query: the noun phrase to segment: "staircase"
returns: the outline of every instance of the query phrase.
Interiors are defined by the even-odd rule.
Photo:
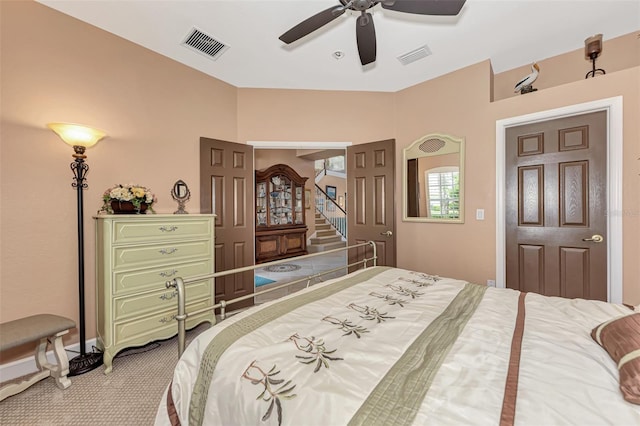
[[[308,253],[313,253],[320,252],[342,247],[346,247],[346,242],[342,237],[320,213],[316,212],[315,215],[315,232],[310,238],[307,247]]]

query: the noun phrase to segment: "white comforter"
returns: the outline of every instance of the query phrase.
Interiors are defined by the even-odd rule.
[[[338,425],[349,424],[484,425],[513,424],[524,425],[640,425],[640,407],[624,401],[619,391],[616,364],[590,337],[591,328],[611,318],[632,312],[624,306],[586,300],[545,297],[530,293],[524,299],[524,323],[513,420],[504,422],[505,387],[520,293],[516,291],[475,286],[458,280],[443,279],[401,269],[371,268],[314,287],[238,314],[202,333],[191,343],[177,365],[169,391],[181,424],[232,425]],[[165,396],[158,409],[156,424],[170,424]],[[300,305],[289,312],[282,313],[291,302]],[[208,377],[202,359],[213,374]],[[269,312],[279,312],[273,319]]]

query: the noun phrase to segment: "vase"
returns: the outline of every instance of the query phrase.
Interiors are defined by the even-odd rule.
[[[140,203],[140,208],[138,211],[131,201],[121,201],[113,200],[110,204],[114,214],[144,214],[148,207],[148,204],[144,203]]]

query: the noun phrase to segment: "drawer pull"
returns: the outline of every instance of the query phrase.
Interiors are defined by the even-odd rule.
[[[165,278],[170,277],[178,273],[178,270],[174,270],[176,269],[173,270],[169,272],[163,272],[159,273],[159,275]]]
[[[160,231],[165,232],[172,232],[177,230],[179,228],[176,226],[161,226],[159,229]]]
[[[178,293],[177,290],[171,293],[163,294],[163,295],[159,297],[161,300],[170,300],[176,297]]]
[[[169,249],[162,249],[158,251],[162,254],[164,254],[169,255],[174,253],[179,249],[175,248],[171,248]]]
[[[159,320],[159,322],[164,324],[165,323],[171,322],[171,321],[175,320],[176,316],[176,314],[175,314],[168,317],[164,317]]]

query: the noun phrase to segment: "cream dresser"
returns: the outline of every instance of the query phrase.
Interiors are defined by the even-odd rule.
[[[175,317],[177,310],[177,291],[165,288],[165,282],[175,277],[190,277],[214,273],[214,215],[185,215],[149,214],[145,215],[96,215],[97,327],[97,344],[104,353],[105,374],[112,372],[112,361],[116,354],[125,348],[145,345],[153,340],[165,339],[177,334],[177,323]],[[187,312],[214,305],[214,285],[213,278],[189,285],[186,290]],[[213,312],[205,312],[191,318],[186,322],[189,328],[205,321],[215,323]]]

